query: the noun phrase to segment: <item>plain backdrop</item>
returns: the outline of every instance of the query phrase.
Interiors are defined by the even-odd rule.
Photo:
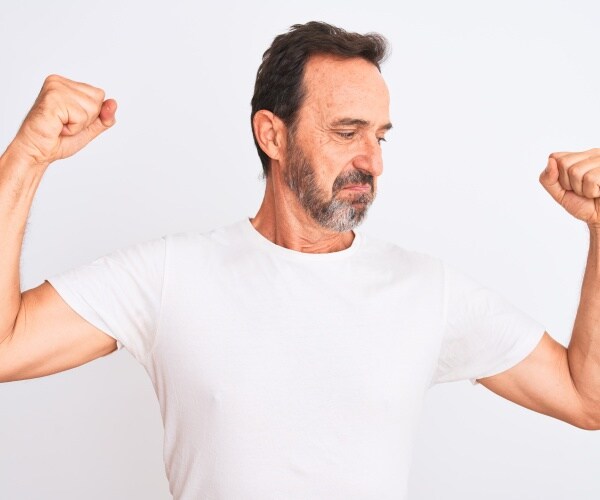
[[[588,241],[586,226],[561,210],[537,182],[550,152],[583,150],[600,145],[599,3],[591,1],[397,1],[210,2],[38,1],[3,0],[0,11],[0,148],[9,143],[48,74],[56,73],[101,87],[119,102],[118,125],[73,158],[51,165],[38,191],[28,224],[22,260],[22,289],[35,287],[50,275],[90,261],[117,248],[173,232],[211,229],[256,214],[264,187],[249,127],[250,98],[260,57],[275,36],[293,24],[320,19],[358,32],[377,31],[389,38],[393,53],[382,69],[392,94],[391,115],[394,126],[384,147],[385,166],[378,197],[360,231],[444,259],[500,293],[543,324],[560,343],[568,343],[577,306]],[[129,499],[161,500],[170,498],[162,460],[162,427],[157,400],[143,368],[124,350],[71,371],[45,378],[0,385],[0,499],[125,500]],[[600,433],[585,431],[524,409],[466,381],[436,386],[429,391],[415,447],[408,497],[413,500],[596,499],[600,494]]]

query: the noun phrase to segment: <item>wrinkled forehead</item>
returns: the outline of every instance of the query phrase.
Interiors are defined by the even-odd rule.
[[[364,114],[369,114],[370,121],[388,120],[389,106],[389,93],[383,77],[375,65],[365,59],[359,58],[343,59],[325,55],[315,55],[308,60],[304,73],[304,82],[305,97],[302,108],[308,113],[322,114],[322,118],[333,117],[338,114],[358,118],[368,118]]]

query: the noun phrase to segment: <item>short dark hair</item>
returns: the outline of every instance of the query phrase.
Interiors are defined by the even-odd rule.
[[[331,55],[344,58],[360,57],[372,63],[379,69],[387,54],[388,48],[387,39],[378,33],[361,34],[347,31],[323,22],[312,21],[305,24],[294,24],[288,32],[275,37],[270,47],[264,52],[261,64],[258,68],[253,96],[251,102],[251,124],[257,111],[262,109],[270,111],[280,118],[292,130],[305,95],[303,84],[303,76],[306,63],[311,56],[318,54]],[[254,136],[254,141],[262,164],[264,176],[268,176],[270,159],[262,150]]]

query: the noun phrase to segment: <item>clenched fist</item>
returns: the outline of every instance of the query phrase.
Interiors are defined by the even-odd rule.
[[[50,75],[45,81],[39,95],[20,128],[9,148],[24,160],[33,165],[46,166],[56,160],[71,156],[81,149],[97,136],[115,124],[116,101],[112,99],[105,100],[105,94],[103,90],[56,75]]]
[[[552,153],[549,158],[547,167],[540,176],[540,182],[554,199],[573,216],[585,222],[590,226],[600,227],[600,149],[596,148],[582,152],[566,152]]]

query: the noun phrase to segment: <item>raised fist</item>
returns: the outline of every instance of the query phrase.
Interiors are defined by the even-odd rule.
[[[112,99],[105,100],[105,94],[103,90],[56,75],[51,75],[46,78],[40,93],[21,126],[15,138],[9,147],[24,160],[34,165],[46,166],[53,161],[71,156],[81,149],[97,136],[115,124],[116,101]]]
[[[549,157],[547,166],[540,176],[540,182],[549,193],[567,212],[591,226],[600,227],[600,147],[581,152],[562,152],[552,153]]]

